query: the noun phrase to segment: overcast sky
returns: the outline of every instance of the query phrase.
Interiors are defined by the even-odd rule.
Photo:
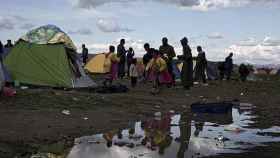
[[[51,24],[56,25],[66,32],[73,40],[78,48],[83,43],[87,44],[91,53],[103,52],[106,51],[109,44],[117,45],[119,38],[127,38],[127,47],[131,46],[135,49],[138,56],[143,55],[143,44],[147,42],[151,43],[152,47],[158,48],[162,37],[167,36],[170,42],[176,49],[176,54],[181,54],[180,39],[185,36],[190,39],[190,44],[193,48],[193,55],[197,54],[195,47],[200,44],[206,51],[208,60],[223,60],[228,53],[232,51],[235,53],[234,59],[236,63],[247,62],[258,64],[278,64],[280,61],[280,0],[9,0],[0,6],[0,40],[5,42],[8,38],[13,40],[17,40],[29,30],[42,25]]]

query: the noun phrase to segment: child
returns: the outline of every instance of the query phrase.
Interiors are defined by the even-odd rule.
[[[133,58],[130,66],[129,72],[131,80],[131,86],[134,87],[136,86],[137,82],[138,75],[138,71],[136,66],[137,62],[137,59],[135,58]]]
[[[169,74],[167,64],[163,58],[161,56],[159,51],[154,49],[153,58],[149,63],[146,68],[148,71],[148,79],[151,81],[153,81],[153,92],[151,93],[155,94],[159,93],[159,85],[162,84],[171,85],[173,80],[172,81],[172,76]]]
[[[130,67],[132,63],[133,58],[135,54],[135,53],[132,47],[130,47],[127,53],[127,66],[128,70],[127,74],[128,72],[128,77],[130,77]]]
[[[106,88],[108,86],[107,83],[108,82],[109,82],[109,86],[111,86],[113,81],[117,79],[118,67],[119,60],[120,60],[115,53],[115,48],[114,46],[110,46],[109,49],[109,53],[106,54],[106,60],[105,58],[104,68],[107,73],[105,80],[103,83]]]

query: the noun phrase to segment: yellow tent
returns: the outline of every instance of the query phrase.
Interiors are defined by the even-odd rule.
[[[101,53],[103,54],[99,54],[95,56],[91,59],[89,60],[85,66],[85,69],[91,73],[102,73],[100,74],[106,73],[105,66],[104,68],[105,63],[105,59],[106,59],[105,53]]]

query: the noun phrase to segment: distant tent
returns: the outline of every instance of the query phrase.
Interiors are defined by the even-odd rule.
[[[280,68],[277,72],[277,75],[280,75]]]
[[[219,69],[218,69],[220,62],[216,62],[208,61],[207,64],[207,78],[210,80],[215,80],[219,79]]]
[[[104,64],[105,64],[106,55],[103,52],[102,54],[98,54],[94,56],[94,57],[89,60],[85,66],[85,69],[91,73],[95,73],[102,74],[106,73],[105,70]]]
[[[42,86],[61,87],[71,88],[94,87],[97,85],[85,74],[77,57],[76,48],[69,37],[57,27],[52,25],[46,25],[33,30],[29,32],[18,41],[4,60],[4,64],[11,75],[12,80],[15,81],[26,84]]]

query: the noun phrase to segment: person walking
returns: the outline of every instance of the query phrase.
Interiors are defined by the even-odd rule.
[[[125,39],[121,39],[120,42],[120,43],[117,48],[117,57],[120,58],[118,69],[118,76],[121,80],[125,75],[125,71],[126,55],[127,51],[126,50],[124,44],[125,46]]]
[[[185,36],[182,40],[181,38],[181,43],[183,50],[183,54],[182,56],[178,56],[178,58],[183,60],[183,65],[181,73],[181,81],[185,89],[191,89],[189,88],[193,86],[193,61],[191,49],[189,45],[188,44],[188,40]]]
[[[131,86],[134,87],[137,85],[138,73],[137,66],[136,68],[137,60],[136,58],[133,58],[131,62],[131,65],[129,70],[130,72]]]
[[[82,44],[82,56],[83,64],[85,65],[87,63],[88,57],[88,47],[87,49],[85,44]]]
[[[1,41],[0,42],[0,60],[1,64],[3,60],[4,48],[4,47]]]
[[[224,63],[225,71],[225,75],[227,80],[230,80],[231,78],[231,77],[233,70],[233,61],[232,56],[233,58],[233,53],[228,54],[230,55],[225,59],[225,65]]]
[[[224,79],[225,71],[225,62],[219,62],[218,65],[219,75],[219,79],[222,80]]]
[[[149,43],[145,43],[144,46],[144,48],[146,52],[146,54],[144,54],[142,61],[143,59],[144,71],[143,78],[144,76],[144,81],[146,80],[148,75],[146,69],[147,66],[150,61],[153,57],[153,49],[151,48],[150,47]]]
[[[163,39],[162,37],[162,44],[159,49],[160,54],[162,54],[162,56],[166,62],[167,63],[168,71],[172,77],[172,84],[175,85],[175,74],[173,72],[173,59],[176,55],[174,48],[174,47],[168,44],[168,38],[164,37]]]
[[[149,63],[146,68],[148,73],[148,80],[152,81],[153,83],[153,92],[151,93],[155,94],[159,93],[159,89],[160,85],[164,85],[164,84],[168,86],[171,84],[172,84],[172,77],[168,71],[168,67],[165,60],[162,57],[162,56],[158,50],[153,49],[153,57]]]
[[[109,46],[109,53],[108,53],[104,56],[106,56],[104,67],[106,72],[105,81],[104,80],[103,84],[105,87],[109,87],[111,86],[113,81],[117,79],[118,65],[119,59],[115,53],[115,47],[113,46]],[[108,84],[109,82],[109,86]]]
[[[130,47],[127,53],[126,59],[127,61],[127,67],[128,71],[127,72],[129,78],[130,76],[130,67],[132,63],[132,61],[134,58],[135,53],[132,47]]]
[[[201,46],[198,46],[197,49],[198,52],[198,56],[196,58],[195,75],[195,80],[198,81],[202,80],[203,84],[207,85],[206,84],[206,75],[207,61],[206,56],[204,51],[203,51]]]

